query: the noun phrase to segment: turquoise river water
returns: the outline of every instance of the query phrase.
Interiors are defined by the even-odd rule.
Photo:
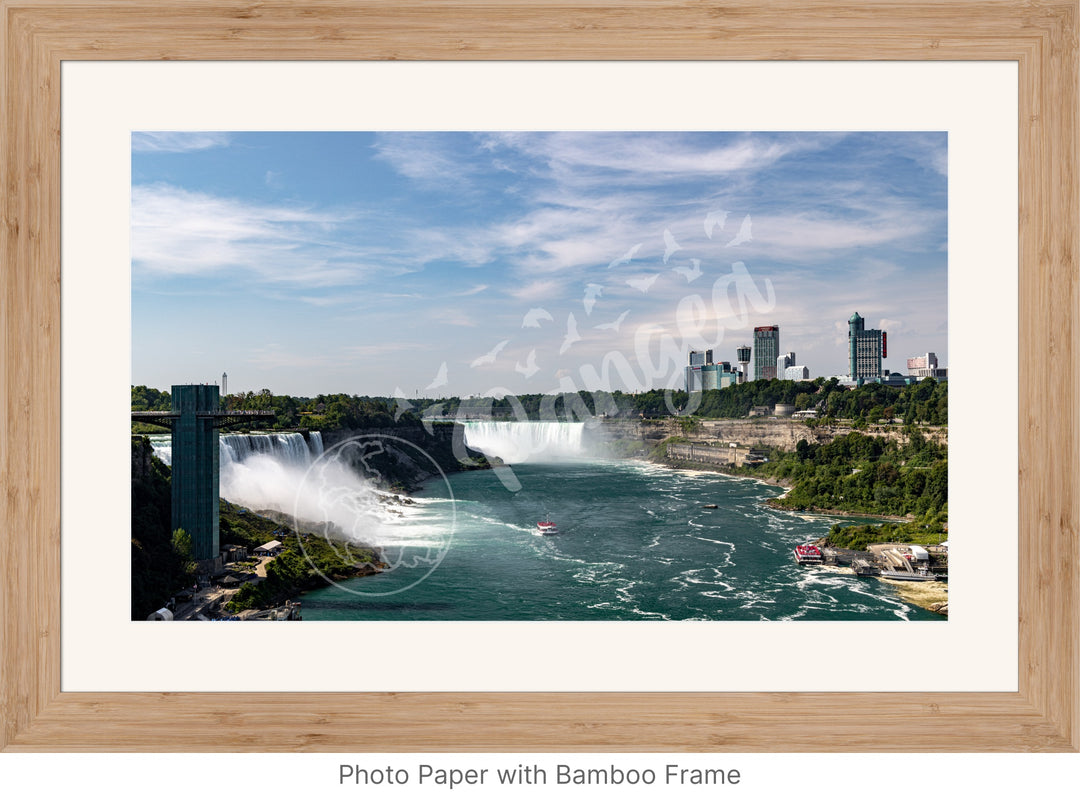
[[[513,465],[514,486],[493,470],[459,473],[429,484],[383,533],[393,569],[317,590],[302,596],[304,620],[935,620],[941,617],[901,601],[892,585],[876,579],[859,578],[827,567],[799,567],[791,554],[794,545],[823,535],[837,519],[800,516],[771,510],[762,503],[781,490],[755,481],[712,473],[679,471],[641,461],[569,460]],[[536,521],[555,520],[559,535],[540,536]]]

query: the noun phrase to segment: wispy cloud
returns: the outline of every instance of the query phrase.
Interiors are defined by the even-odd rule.
[[[478,326],[479,322],[472,316],[459,309],[440,309],[431,315],[433,321],[446,325],[460,327],[473,328]]]
[[[453,296],[473,296],[485,291],[490,287],[486,284],[478,284],[466,290],[454,293]]]
[[[541,301],[560,294],[564,288],[563,284],[556,280],[535,280],[522,286],[513,287],[508,290],[510,296],[523,301]]]
[[[787,138],[783,141],[767,136],[746,134],[731,142],[717,145],[692,134],[680,135],[669,133],[591,133],[555,132],[551,133],[496,133],[485,137],[484,144],[490,152],[506,147],[537,159],[562,180],[597,172],[620,173],[624,181],[635,176],[655,180],[657,176],[672,177],[730,173],[766,168],[790,153],[821,138],[808,137],[799,139]]]
[[[723,250],[739,250],[735,258],[793,260],[891,244],[905,245],[942,223],[943,213],[902,204],[881,189],[870,187],[857,170],[854,179],[813,176],[814,153],[844,142],[845,133],[736,136],[717,146],[715,138],[667,133],[510,133],[474,135],[429,133],[384,135],[377,140],[378,155],[407,177],[437,179],[479,177],[487,166],[511,160],[530,175],[528,190],[514,193],[514,202],[495,217],[479,220],[475,226],[451,225],[432,232],[418,227],[409,238],[419,263],[451,259],[475,266],[503,262],[515,277],[562,276],[619,264],[629,254],[635,263],[669,253],[662,234],[668,229],[675,244],[692,246],[686,239],[697,235],[697,259],[722,261],[732,257]],[[695,185],[683,186],[683,179],[699,182],[711,175],[736,175],[740,188],[756,173],[768,170],[787,159],[811,166],[806,180],[801,166],[787,182],[770,181],[770,195],[738,203],[696,194]],[[729,226],[721,239],[713,227],[714,244],[707,244],[707,217],[715,211],[720,201],[741,226]],[[918,154],[944,153],[939,139],[927,138]]]
[[[470,170],[470,162],[454,158],[447,148],[446,136],[439,133],[405,133],[397,132],[377,135],[373,147],[376,158],[389,164],[396,171],[406,177],[426,183],[435,183],[450,180],[462,180]]]
[[[894,215],[884,212],[865,221],[813,212],[788,215],[754,215],[754,241],[746,249],[760,251],[767,255],[787,258],[892,244],[902,245],[925,233],[932,223],[929,217],[920,214]]]
[[[368,249],[347,230],[356,223],[348,214],[295,206],[271,205],[226,198],[167,185],[135,186],[132,192],[132,246],[133,270],[137,276],[224,276],[238,271],[255,275],[265,282],[314,288],[353,283],[368,274],[404,271],[402,267],[384,263],[394,252],[390,249]]]
[[[179,153],[225,147],[231,143],[231,134],[224,132],[133,132],[131,136],[131,148],[134,153]]]

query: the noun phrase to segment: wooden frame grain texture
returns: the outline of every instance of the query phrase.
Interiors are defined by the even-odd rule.
[[[0,445],[2,535],[0,539],[0,747],[6,750],[133,751],[440,751],[1074,751],[1080,748],[1078,474],[1078,345],[1077,0],[961,0],[950,2],[774,0],[612,2],[608,0],[356,0],[238,2],[229,0],[0,0],[2,255]],[[995,693],[505,694],[488,693],[246,694],[224,693],[65,693],[60,690],[60,68],[62,60],[161,60],[453,59],[786,60],[1006,60],[1018,62],[1020,311],[1019,430],[1019,691]]]

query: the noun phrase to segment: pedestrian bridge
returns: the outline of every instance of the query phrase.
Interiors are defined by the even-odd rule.
[[[213,420],[213,428],[231,427],[248,423],[274,420],[276,413],[272,410],[216,410],[210,411],[195,412],[195,417],[200,420]],[[167,428],[171,428],[176,420],[181,417],[181,413],[172,411],[131,411],[131,417],[133,421],[152,424]]]

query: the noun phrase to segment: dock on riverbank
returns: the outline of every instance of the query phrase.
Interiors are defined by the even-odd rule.
[[[866,577],[877,577],[894,586],[901,598],[910,603],[942,615],[948,615],[948,551],[945,547],[901,544],[874,544],[863,551],[825,546],[821,547],[824,560],[823,565],[850,569],[854,575]]]
[[[894,572],[894,579],[899,579],[899,574],[937,578],[948,577],[948,550],[940,546],[925,546],[906,544],[881,544],[869,545],[865,551],[827,546],[820,546],[826,565],[849,566],[864,576],[887,576]]]

